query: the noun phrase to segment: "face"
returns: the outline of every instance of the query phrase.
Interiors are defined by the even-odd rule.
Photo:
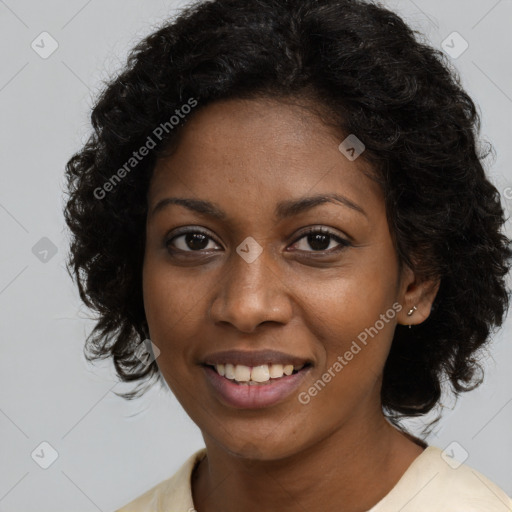
[[[413,274],[401,272],[387,223],[383,194],[379,186],[362,172],[367,165],[361,158],[351,161],[339,151],[340,137],[304,108],[268,100],[229,100],[208,105],[186,123],[175,153],[157,162],[149,189],[146,246],[143,270],[143,298],[151,339],[161,351],[157,361],[161,373],[185,410],[207,438],[232,453],[270,460],[297,453],[340,429],[356,428],[381,416],[380,393],[382,373],[397,321],[408,323],[404,313],[414,289]],[[232,378],[263,380],[268,379],[267,371],[276,376],[259,384],[239,383]],[[282,374],[288,365],[294,364],[294,374]],[[333,196],[323,201],[307,199],[319,196]],[[211,368],[214,363],[234,365],[223,367]],[[176,198],[195,200],[180,203]]]

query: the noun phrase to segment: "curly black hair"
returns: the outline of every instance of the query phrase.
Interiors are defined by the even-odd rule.
[[[396,14],[377,3],[361,0],[216,0],[192,4],[139,43],[129,54],[125,68],[105,85],[91,112],[93,131],[85,145],[67,162],[66,173],[69,195],[64,214],[73,237],[66,267],[78,285],[81,300],[100,315],[84,346],[87,360],[111,357],[122,381],[139,381],[147,386],[154,376],[161,379],[156,362],[146,365],[135,356],[135,348],[149,335],[142,299],[142,266],[145,242],[146,194],[156,160],[178,141],[179,132],[193,114],[216,100],[248,98],[309,99],[342,134],[356,134],[367,148],[361,157],[369,163],[384,190],[388,221],[400,263],[409,265],[421,279],[437,278],[441,283],[429,319],[410,330],[398,325],[385,367],[381,394],[383,410],[396,426],[399,417],[425,415],[440,401],[443,381],[448,380],[455,395],[480,385],[482,370],[475,353],[489,341],[492,330],[502,324],[510,300],[505,283],[512,253],[509,240],[502,232],[504,214],[496,188],[487,179],[481,162],[494,150],[484,152],[479,141],[480,116],[473,101],[463,89],[456,71],[442,52],[430,46]],[[133,399],[138,390],[121,396]]]

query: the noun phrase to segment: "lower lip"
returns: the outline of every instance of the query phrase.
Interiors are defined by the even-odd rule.
[[[283,400],[295,391],[311,368],[311,366],[306,367],[294,374],[276,379],[271,379],[266,383],[253,385],[245,384],[239,384],[218,374],[214,369],[208,366],[203,366],[204,371],[208,381],[215,392],[219,395],[222,402],[229,406],[242,409],[255,409],[267,407],[275,404]]]

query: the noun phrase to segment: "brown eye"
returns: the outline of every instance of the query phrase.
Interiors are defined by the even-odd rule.
[[[310,252],[330,252],[328,253],[336,252],[350,245],[350,242],[323,228],[312,228],[303,234],[293,245],[299,245],[299,241],[305,240],[304,241],[302,248],[298,247],[300,251]],[[339,244],[333,248],[328,248],[331,246],[332,242]],[[314,250],[313,251],[309,251],[308,247]]]
[[[175,249],[179,251],[188,252],[195,252],[212,249],[212,247],[208,247],[210,242],[214,242],[212,238],[204,232],[196,229],[183,232],[167,240],[165,244],[167,247],[172,246],[173,250]]]

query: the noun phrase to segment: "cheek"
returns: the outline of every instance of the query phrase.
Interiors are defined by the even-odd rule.
[[[314,335],[321,343],[317,346],[323,350],[320,359],[321,366],[330,365],[340,356],[349,361],[351,366],[369,365],[377,371],[378,366],[383,366],[389,350],[396,322],[396,313],[388,296],[378,297],[378,292],[368,297],[363,293],[351,293],[346,289],[344,293],[338,293],[329,300],[329,296],[325,295],[320,299],[311,301],[309,310],[305,316],[309,318],[310,328]]]
[[[328,311],[320,306],[320,301],[314,304],[310,314],[315,316],[314,323],[309,326],[317,340],[315,356],[318,362],[315,372],[301,390],[298,401],[312,408],[317,416],[327,419],[324,428],[334,425],[342,418],[350,417],[360,407],[366,407],[370,403],[377,403],[379,399],[381,377],[391,345],[395,324],[395,310],[381,297],[370,302],[366,301],[365,295],[349,294],[342,296],[337,305],[333,303]],[[312,412],[309,408],[304,414]],[[337,412],[333,415],[333,406]]]
[[[173,329],[179,329],[185,326],[189,318],[194,317],[197,313],[201,300],[208,292],[205,282],[198,273],[193,273],[189,268],[182,271],[155,257],[150,257],[144,261],[143,272],[143,294],[144,306],[148,323],[156,330],[167,328],[172,325]]]
[[[322,368],[329,369],[340,356],[348,363],[343,369],[344,373],[352,374],[356,377],[362,367],[376,373],[381,372],[389,351],[396,323],[396,309],[401,307],[396,302],[396,276],[392,267],[381,267],[377,262],[372,263],[370,259],[361,259],[357,264],[345,269],[334,278],[320,281],[309,281],[307,297],[303,297],[303,307],[300,313],[307,327],[318,341],[317,348],[320,353],[316,354]]]
[[[200,317],[204,315],[200,299],[206,295],[205,284],[199,279],[193,278],[187,279],[186,284],[178,280],[175,272],[170,272],[169,266],[155,264],[151,261],[147,261],[144,266],[143,273],[143,293],[144,307],[152,342],[160,349],[160,355],[157,360],[158,365],[167,380],[167,375],[182,375],[186,370],[186,366],[192,360],[191,351],[197,341],[194,337]]]

